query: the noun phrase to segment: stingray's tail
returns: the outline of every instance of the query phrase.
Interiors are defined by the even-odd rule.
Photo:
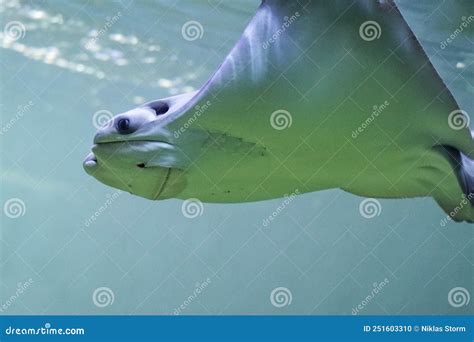
[[[460,156],[461,166],[459,170],[459,174],[461,181],[463,189],[467,198],[471,203],[474,207],[474,160],[465,155],[466,154],[461,153]],[[472,134],[474,140],[474,131],[471,131],[471,136]]]

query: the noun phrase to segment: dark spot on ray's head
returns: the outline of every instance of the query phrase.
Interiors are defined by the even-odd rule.
[[[155,112],[157,116],[160,115],[167,113],[169,109],[169,105],[165,102],[161,101],[156,101],[158,102],[153,103],[151,107]]]

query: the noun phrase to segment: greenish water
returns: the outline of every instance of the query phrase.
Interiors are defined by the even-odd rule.
[[[1,203],[18,198],[20,213],[2,211],[0,236],[0,314],[172,314],[178,312],[182,314],[349,314],[370,295],[359,314],[464,314],[473,312],[473,303],[458,308],[449,304],[448,294],[454,287],[463,287],[473,296],[473,225],[449,223],[441,227],[440,222],[445,216],[432,199],[382,200],[379,215],[371,219],[361,217],[358,204],[364,199],[336,190],[301,195],[284,203],[284,199],[236,205],[204,205],[202,215],[195,218],[184,218],[179,200],[155,202],[118,192],[99,183],[83,171],[82,161],[89,152],[95,130],[92,117],[97,111],[122,112],[146,101],[198,89],[220,63],[238,38],[258,6],[257,0],[230,2],[208,1],[123,1],[1,1],[0,6],[2,27],[13,21],[20,21],[26,29],[24,37],[12,41],[1,35]],[[442,50],[439,45],[473,12],[469,1],[402,1],[398,3],[462,108],[474,114],[473,61],[474,22]],[[191,19],[203,24],[203,37],[194,41],[184,40],[180,28]],[[284,286],[283,296],[292,297],[287,306],[273,305],[270,299],[272,291]],[[286,206],[269,225],[262,222],[281,206]]]

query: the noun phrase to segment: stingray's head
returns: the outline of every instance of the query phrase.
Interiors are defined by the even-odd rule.
[[[99,128],[95,136],[92,151],[86,158],[83,164],[85,171],[101,182],[113,187],[150,199],[161,199],[174,197],[182,191],[186,182],[183,171],[190,162],[185,150],[176,143],[173,132],[169,127],[176,117],[183,113],[195,93],[190,93],[151,102],[124,113],[118,114],[103,126]]]

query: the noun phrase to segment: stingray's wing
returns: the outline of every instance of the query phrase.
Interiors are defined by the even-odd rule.
[[[448,125],[451,113],[456,112],[456,117],[453,121],[464,123],[469,119],[459,108],[458,103],[445,82],[433,65],[424,48],[404,17],[414,18],[402,13],[394,0],[358,0],[354,1],[338,0],[331,1],[317,0],[308,0],[290,3],[282,0],[264,0],[261,6],[267,6],[277,16],[289,15],[296,11],[301,11],[301,18],[289,27],[287,32],[298,51],[302,51],[320,65],[319,74],[332,74],[326,79],[322,79],[321,84],[328,84],[328,80],[336,73],[331,71],[335,64],[331,59],[343,61],[339,69],[346,75],[338,80],[342,102],[351,91],[340,90],[350,84],[357,88],[375,73],[374,82],[379,82],[395,100],[405,101],[407,105],[393,110],[400,112],[405,111],[403,116],[396,117],[390,122],[385,122],[384,129],[392,130],[389,134],[393,138],[404,129],[399,123],[408,120],[412,122],[414,116],[419,115],[418,121],[426,123],[426,131],[419,134],[427,134],[433,137],[433,144],[451,152],[445,156],[453,164],[452,181],[444,190],[451,189],[452,193],[445,208],[453,206],[455,202],[451,198],[460,198],[455,194],[459,186],[451,186],[457,183],[462,187],[466,196],[473,196],[474,180],[472,169],[474,154],[474,144],[468,127],[457,127],[453,129]],[[343,58],[346,51],[362,65],[362,71],[345,67]],[[437,6],[429,1],[429,11],[426,15],[432,15]],[[377,94],[366,91],[367,96],[379,97]],[[303,31],[305,20],[312,21]],[[406,5],[405,13],[410,13],[410,8]],[[292,31],[299,31],[299,39]],[[311,40],[308,35],[315,40],[307,47]],[[407,112],[411,113],[413,117],[407,117]],[[416,136],[416,132],[412,132],[411,137]],[[291,43],[284,48],[291,48]],[[336,89],[333,84],[330,89]]]

